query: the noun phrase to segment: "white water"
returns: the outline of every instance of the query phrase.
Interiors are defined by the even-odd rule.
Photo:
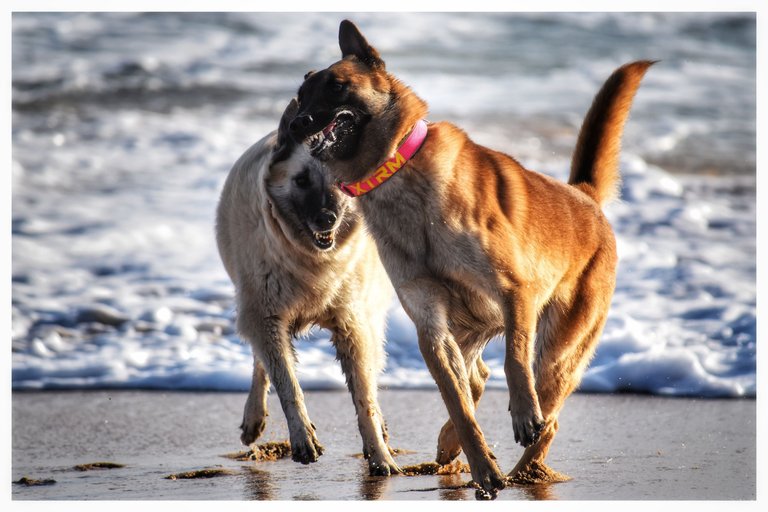
[[[213,237],[213,211],[227,170],[244,149],[276,126],[279,115],[307,69],[323,67],[339,57],[335,44],[338,15],[105,15],[13,15],[12,319],[13,389],[116,387],[246,390],[250,382],[251,352],[232,331],[232,288],[219,261]],[[591,391],[629,390],[669,395],[755,396],[756,371],[754,18],[737,15],[411,15],[367,15],[353,16],[396,73],[432,105],[431,119],[452,119],[482,143],[514,154],[527,166],[564,179],[577,128],[593,94],[613,67],[635,58],[661,58],[643,84],[627,127],[623,157],[623,200],[606,209],[619,239],[620,264],[617,290],[603,340],[580,389]],[[387,368],[380,382],[393,388],[434,386],[418,351],[413,325],[395,302],[389,315]],[[326,332],[316,329],[308,339],[297,342],[301,383],[310,388],[344,387]],[[484,354],[492,369],[491,386],[504,387],[502,342],[495,340]],[[435,37],[423,37],[423,27],[439,22],[444,29]]]

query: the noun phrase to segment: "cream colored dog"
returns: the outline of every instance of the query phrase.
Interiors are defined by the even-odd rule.
[[[329,330],[355,406],[366,459],[372,475],[387,475],[400,472],[388,448],[385,424],[377,399],[377,378],[386,360],[383,349],[385,314],[391,299],[392,289],[373,243],[367,234],[357,211],[348,199],[330,183],[321,163],[311,158],[304,146],[293,142],[286,130],[298,107],[293,100],[283,115],[279,129],[256,143],[236,162],[225,183],[218,208],[216,229],[218,246],[223,263],[236,288],[237,300],[237,328],[242,337],[250,342],[255,357],[252,385],[245,407],[241,440],[246,446],[255,441],[263,431],[267,414],[266,396],[271,380],[275,387],[288,423],[293,460],[307,464],[317,460],[323,451],[307,413],[295,370],[296,356],[290,338],[316,324]]]

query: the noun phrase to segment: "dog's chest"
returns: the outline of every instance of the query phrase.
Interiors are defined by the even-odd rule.
[[[458,219],[443,218],[443,209],[423,199],[424,195],[414,195],[406,191],[397,199],[367,210],[366,220],[378,247],[381,258],[393,283],[397,287],[413,279],[428,278],[437,280],[450,290],[450,307],[455,327],[460,330],[476,330],[479,324],[494,331],[504,325],[502,315],[496,300],[498,293],[495,273],[476,235],[463,227]]]
[[[396,203],[373,209],[366,216],[366,220],[376,242],[382,259],[387,267],[401,267],[407,274],[423,273],[462,280],[471,276],[476,281],[478,274],[484,282],[486,277],[493,281],[493,274],[488,257],[478,239],[473,233],[464,229],[456,222],[449,222],[445,220],[438,209],[430,204],[406,197]]]

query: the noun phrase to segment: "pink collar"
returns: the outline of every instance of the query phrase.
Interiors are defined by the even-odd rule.
[[[396,150],[395,155],[389,158],[379,166],[372,176],[356,183],[347,183],[339,182],[340,189],[349,196],[353,197],[357,197],[369,192],[393,176],[395,172],[401,169],[414,154],[418,151],[425,139],[428,131],[427,125],[424,120],[419,120],[414,127],[401,146]]]

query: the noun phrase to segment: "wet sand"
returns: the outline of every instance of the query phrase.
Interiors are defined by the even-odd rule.
[[[346,392],[307,392],[307,407],[326,451],[317,463],[305,466],[286,459],[270,462],[242,462],[224,456],[244,449],[239,442],[239,425],[246,394],[120,391],[12,393],[12,481],[29,478],[48,485],[11,485],[11,500],[474,500],[474,491],[463,486],[470,480],[470,474],[382,478],[368,477],[351,399]],[[499,494],[498,500],[756,500],[756,401],[675,399],[632,395],[600,395],[576,394],[569,399],[561,416],[559,432],[547,461],[554,469],[573,477],[569,482],[546,485],[508,487]],[[447,416],[437,390],[380,392],[392,446],[407,452],[395,458],[401,466],[433,461],[437,433]],[[503,471],[510,471],[523,450],[513,442],[505,391],[488,390],[481,402],[477,417]],[[276,396],[270,394],[268,426],[259,442],[286,440],[289,435]],[[208,469],[209,478],[171,480],[166,476]],[[79,470],[76,465],[110,462],[117,467]]]

